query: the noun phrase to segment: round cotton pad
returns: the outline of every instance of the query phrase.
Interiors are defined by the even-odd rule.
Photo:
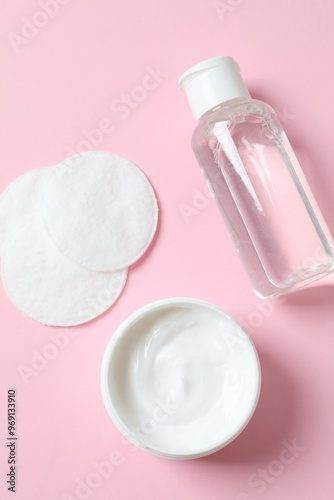
[[[59,326],[69,326],[81,324],[95,318],[109,308],[115,301],[123,289],[127,275],[127,270],[105,273],[91,271],[80,267],[60,253],[47,233],[41,218],[36,216],[25,223],[9,240],[4,249],[2,264],[2,276],[5,289],[9,297],[21,311],[30,317],[46,325]]]
[[[79,264],[89,269],[100,271],[114,270],[129,266],[141,257],[153,239],[157,224],[158,207],[154,192],[147,178],[132,162],[115,155],[103,152],[88,152],[65,160],[54,169],[45,188],[43,206],[44,222],[52,238],[61,252]]]
[[[43,168],[32,170],[21,176],[11,183],[3,193],[0,198],[0,255],[2,255],[4,246],[9,237],[27,220],[36,214],[40,212],[40,206],[44,185],[50,174],[52,167]]]

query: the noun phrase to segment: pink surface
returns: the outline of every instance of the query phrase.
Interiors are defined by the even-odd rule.
[[[279,113],[330,226],[334,230],[334,186],[332,122],[333,89],[334,5],[332,1],[291,0],[215,1],[186,0],[179,2],[145,0],[121,2],[77,0],[2,0],[1,13],[1,190],[14,178],[32,168],[55,164],[74,151],[99,148],[131,159],[147,174],[156,190],[161,210],[159,232],[150,250],[141,261],[130,269],[128,285],[116,305],[97,320],[75,329],[56,329],[37,324],[15,309],[0,286],[1,328],[0,497],[20,500],[117,499],[187,500],[314,499],[331,500],[334,496],[334,432],[333,363],[334,277],[321,281],[318,286],[288,298],[284,303],[262,302],[254,296],[214,203],[205,197],[204,183],[189,145],[195,123],[183,94],[177,87],[177,79],[184,70],[203,59],[221,54],[235,56],[253,95],[273,105]],[[170,296],[192,296],[213,302],[237,317],[248,329],[259,352],[263,373],[263,387],[258,409],[245,431],[230,446],[213,456],[190,462],[173,462],[148,455],[125,442],[108,417],[100,396],[99,375],[102,354],[113,331],[126,316],[147,302]],[[10,386],[17,389],[17,493],[7,492],[6,395]],[[194,209],[190,218],[185,217],[185,206]]]

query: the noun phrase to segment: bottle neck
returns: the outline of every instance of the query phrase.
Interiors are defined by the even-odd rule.
[[[252,98],[248,96],[240,96],[242,97],[237,97],[223,102],[213,107],[202,115],[197,121],[199,122],[206,118],[213,113],[221,109],[227,109],[237,104],[241,104],[247,102]]]

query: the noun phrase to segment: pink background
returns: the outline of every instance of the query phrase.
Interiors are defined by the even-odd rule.
[[[88,146],[81,142],[91,137],[88,148],[113,152],[133,160],[149,177],[160,201],[160,230],[148,254],[130,270],[128,284],[116,305],[97,320],[73,330],[46,327],[27,318],[12,306],[0,285],[1,330],[0,453],[0,497],[21,500],[65,500],[70,498],[167,500],[332,499],[334,495],[334,433],[333,362],[334,278],[322,280],[317,287],[295,294],[279,305],[255,298],[213,201],[205,198],[204,182],[189,145],[195,122],[176,80],[184,70],[201,60],[218,55],[232,55],[238,61],[253,96],[269,102],[278,111],[329,224],[334,230],[333,110],[334,2],[308,0],[223,0],[219,2],[199,0],[168,1],[156,0],[122,1],[48,0],[49,14],[41,15],[43,0],[2,0],[0,9],[1,27],[1,119],[0,186],[2,191],[14,178],[33,168],[56,164],[73,151]],[[131,312],[148,302],[170,296],[192,296],[213,302],[237,317],[248,329],[259,352],[263,373],[263,387],[258,409],[245,431],[227,448],[203,460],[180,462],[160,459],[127,445],[108,417],[100,396],[99,375],[102,354],[113,331]],[[6,394],[9,387],[17,388],[18,475],[16,496],[6,490],[7,457],[6,440]],[[54,344],[57,333],[66,346],[24,379],[21,366],[32,369],[34,357],[48,351],[47,344]],[[138,89],[148,71],[158,66],[163,73],[146,93]],[[112,460],[116,463],[107,477],[97,476],[94,464]],[[139,102],[118,110],[122,93],[135,96]],[[299,446],[294,456],[284,452],[287,443]],[[183,214],[184,205],[196,209],[188,221]],[[21,33],[27,25],[25,18],[40,26]],[[76,489],[80,481],[94,485],[88,489]],[[104,132],[89,134],[100,127]]]

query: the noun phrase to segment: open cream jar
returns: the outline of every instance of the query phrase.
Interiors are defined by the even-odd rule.
[[[261,380],[259,360],[253,343],[238,323],[228,314],[213,304],[190,298],[170,298],[151,303],[133,313],[121,324],[112,337],[104,354],[101,371],[101,384],[104,403],[114,423],[125,436],[142,449],[159,456],[176,459],[198,458],[213,453],[231,442],[247,425],[256,407],[260,391]]]

